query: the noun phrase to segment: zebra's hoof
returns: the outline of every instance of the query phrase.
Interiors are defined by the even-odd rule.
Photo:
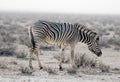
[[[64,69],[60,66],[59,69],[61,71]]]
[[[40,70],[44,68],[43,67],[39,67]]]
[[[78,69],[80,66],[81,65],[77,65]]]

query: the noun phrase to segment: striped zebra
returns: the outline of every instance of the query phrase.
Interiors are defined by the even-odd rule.
[[[29,67],[32,68],[32,62],[31,57],[33,53],[37,56],[37,59],[40,70],[41,69],[43,68],[40,61],[38,53],[39,48],[41,44],[42,43],[46,43],[54,45],[60,45],[61,47],[61,55],[60,55],[61,57],[59,65],[59,69],[62,69],[62,62],[64,58],[64,55],[65,49],[68,45],[69,46],[71,47],[71,61],[72,67],[76,67],[74,60],[74,51],[75,45],[79,42],[80,42],[84,43],[88,45],[88,49],[92,52],[98,56],[101,56],[102,54],[101,49],[99,47],[99,36],[94,32],[90,30],[84,25],[76,23],[76,24],[63,23],[59,23],[44,21],[40,20],[36,22],[30,26],[29,31],[30,38],[32,45],[30,56],[29,63]]]

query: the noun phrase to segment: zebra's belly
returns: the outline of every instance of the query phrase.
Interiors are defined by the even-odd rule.
[[[60,41],[48,40],[48,38],[45,42],[48,44],[53,45],[67,45],[67,42],[65,41]]]

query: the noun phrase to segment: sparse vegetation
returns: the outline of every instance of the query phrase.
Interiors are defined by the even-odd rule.
[[[16,57],[19,58],[26,58],[28,54],[29,50],[29,48],[27,46],[23,45],[18,45],[15,51]]]
[[[9,68],[4,64],[0,63],[0,69],[4,69]]]
[[[55,76],[52,78],[57,79],[55,78],[60,76],[62,78],[67,76],[67,80],[70,74],[76,78],[79,77],[83,79],[88,79],[95,78],[96,74],[99,79],[99,75],[103,73],[103,77],[109,77],[110,73],[114,72],[118,74],[119,76],[120,69],[117,64],[119,64],[119,60],[120,44],[120,24],[119,19],[120,21],[120,16],[102,16],[96,15],[98,16],[86,15],[60,15],[54,14],[56,15],[42,14],[9,14],[1,13],[0,16],[0,65],[0,76],[3,75],[3,78],[7,75],[11,77],[14,76],[15,79],[18,75],[20,76],[21,74],[26,76],[31,75],[38,76],[37,78],[45,77],[45,80],[48,76]],[[78,23],[82,23],[88,26],[88,28],[92,29],[92,30],[97,32],[100,36],[100,47],[102,47],[104,52],[104,56],[102,56],[104,63],[102,61],[100,62],[95,58],[91,58],[90,54],[88,57],[89,53],[85,52],[86,53],[82,54],[77,53],[75,57],[75,62],[78,67],[79,68],[74,69],[69,66],[67,69],[67,65],[69,65],[64,63],[70,63],[69,60],[70,62],[68,55],[71,56],[68,52],[64,55],[67,57],[64,61],[63,66],[66,65],[65,70],[59,71],[58,67],[55,68],[53,65],[58,64],[60,60],[60,55],[58,55],[58,53],[57,49],[59,49],[59,47],[56,48],[56,47],[43,44],[42,45],[41,49],[43,54],[44,54],[45,51],[45,55],[41,55],[40,54],[40,58],[42,65],[46,64],[47,67],[43,67],[43,69],[39,71],[36,66],[37,66],[36,60],[36,57],[33,58],[34,61],[32,63],[35,68],[34,67],[32,71],[30,68],[27,68],[28,64],[28,60],[26,59],[29,52],[29,47],[31,47],[27,30],[26,25],[28,25],[35,20],[47,20],[55,22],[61,22]],[[106,54],[106,51],[103,49],[113,50],[112,54]],[[112,80],[114,76],[116,82],[116,76],[118,75],[110,75]],[[56,54],[49,53],[49,51],[54,51],[55,53]],[[88,74],[94,75],[89,78]],[[114,62],[113,62],[112,58],[115,57]],[[114,67],[115,64],[115,68],[111,69],[110,67]],[[102,80],[106,80],[107,81],[106,79],[102,79]],[[102,75],[100,77],[101,80]],[[32,76],[29,78],[33,78]],[[79,47],[78,49],[75,50],[79,50]],[[48,62],[51,61],[53,62]],[[108,65],[105,64],[107,63]],[[1,76],[0,79],[1,81]]]
[[[98,59],[93,58],[89,58],[89,56],[85,54],[77,54],[75,57],[75,64],[79,67],[81,68],[81,66],[84,70],[85,71],[91,72],[91,70],[94,72],[98,72],[96,71],[101,72],[109,72],[110,68],[109,66],[102,63],[97,60]],[[84,69],[88,68],[87,69],[87,70]],[[88,71],[88,69],[89,69],[89,70]]]
[[[68,22],[73,23],[78,22],[86,24],[90,28],[96,31],[100,35],[102,40],[101,39],[100,46],[103,47],[111,47],[111,45],[116,46],[120,45],[120,41],[119,37],[120,37],[119,32],[120,28],[119,30],[120,25],[117,21],[119,20],[119,17],[114,17],[114,19],[110,16],[111,17],[104,16],[100,18],[99,16],[91,19],[89,15],[87,18],[83,15],[79,16],[73,16],[78,19],[79,19],[79,20],[73,19],[75,18],[70,18],[70,15],[61,15],[61,17],[57,15],[56,14],[53,18],[52,15],[45,18],[44,15],[36,15],[38,14],[31,16],[33,15],[29,15],[29,16],[26,14],[22,15],[22,14],[15,15],[11,14],[1,14],[0,27],[0,55],[6,55],[21,54],[21,52],[19,53],[15,51],[17,46],[14,46],[14,43],[18,45],[25,45],[25,47],[30,47],[30,43],[28,35],[27,29],[25,28],[27,24],[31,21],[41,19],[53,21],[57,21],[64,20],[60,22]],[[54,50],[54,48],[53,46],[47,47],[42,46],[41,49],[46,50]],[[116,36],[106,37],[111,35],[110,32],[113,32],[115,35]],[[78,18],[80,17],[80,19]],[[119,50],[118,48],[117,50]],[[57,18],[58,17],[60,18]],[[113,19],[110,19],[111,18]],[[68,19],[70,20],[67,20]]]
[[[101,71],[102,72],[109,72],[110,70],[110,66],[106,65],[102,63],[101,64],[100,62],[98,67]]]
[[[76,69],[72,68],[68,68],[67,71],[67,73],[72,74],[76,74],[77,73]]]
[[[20,70],[22,74],[31,75],[33,72],[34,71],[29,68],[25,67],[22,67],[18,70]]]
[[[75,59],[75,64],[79,67],[86,67],[87,66],[91,67],[95,67],[97,60],[89,58],[86,54],[76,54]]]
[[[9,45],[5,46],[6,44],[5,45],[0,47],[0,56],[13,56],[15,53],[15,47],[12,45],[11,45],[7,46]]]
[[[46,67],[44,67],[43,70],[50,74],[57,74],[57,70],[55,68],[48,66]]]

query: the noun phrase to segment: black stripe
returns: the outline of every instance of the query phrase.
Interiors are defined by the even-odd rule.
[[[32,31],[32,27],[30,27],[30,34],[31,38],[32,48],[34,50],[36,46],[34,38]]]
[[[57,41],[58,36],[57,36],[59,33],[57,29],[56,28],[58,27],[55,27],[50,24],[50,28],[51,26],[55,31],[56,33],[57,31],[57,34],[55,33],[54,41],[56,39]]]
[[[55,33],[49,28],[48,24],[44,23],[44,22],[41,23],[47,26],[47,29],[51,30],[46,32],[51,32],[55,38]],[[51,38],[52,40],[52,36],[50,36]],[[51,35],[50,33],[49,35]]]

